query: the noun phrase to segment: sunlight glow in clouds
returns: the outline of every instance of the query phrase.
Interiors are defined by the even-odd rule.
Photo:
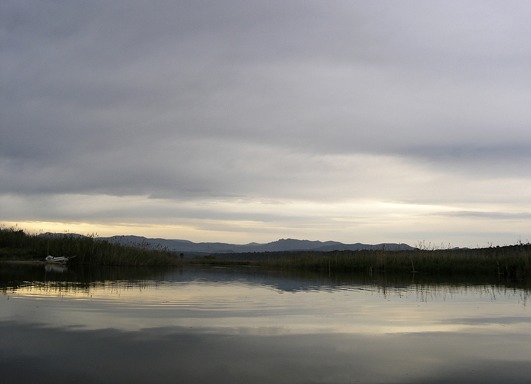
[[[0,58],[0,223],[34,231],[65,231],[105,235],[130,234],[201,241],[266,242],[288,237],[306,239],[372,243],[425,241],[463,246],[513,243],[531,238],[531,109],[531,48],[527,41],[531,33],[531,4],[514,0],[509,8],[504,1],[447,1],[435,4],[412,0],[402,2],[242,1],[138,1],[88,2],[82,6],[68,2],[5,0],[0,7],[0,25],[3,53]]]
[[[64,212],[56,208],[56,221],[6,222],[37,233],[46,231],[91,234],[99,236],[138,233],[151,237],[175,238],[177,232],[181,238],[198,242],[205,241],[222,241],[240,243],[272,241],[278,233],[288,233],[295,238],[326,239],[348,242],[353,238],[362,238],[369,242],[381,242],[381,232],[385,233],[386,241],[399,242],[408,242],[414,245],[423,241],[431,241],[436,247],[465,243],[470,246],[488,246],[482,237],[486,234],[502,232],[498,226],[504,222],[509,230],[504,234],[510,239],[528,241],[518,236],[526,231],[528,218],[517,213],[491,217],[482,211],[463,211],[458,207],[430,205],[421,205],[363,200],[358,201],[321,203],[309,201],[274,201],[264,202],[242,201],[214,201],[210,200],[179,203],[162,199],[151,199],[144,197],[59,196],[57,201],[66,202]],[[434,236],[440,226],[453,227],[442,236]],[[73,204],[82,201],[79,212],[69,207],[69,200]],[[73,219],[79,216],[96,218],[85,222],[77,222]],[[491,206],[492,213],[505,207]],[[174,217],[179,217],[179,224],[174,224]],[[5,206],[17,206],[11,201]],[[410,233],[415,233],[418,237],[412,238]],[[112,212],[104,212],[113,206]],[[123,220],[116,222],[116,216]]]

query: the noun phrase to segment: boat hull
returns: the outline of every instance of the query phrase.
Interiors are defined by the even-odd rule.
[[[45,258],[45,262],[47,263],[56,264],[65,264],[68,262],[69,258],[67,257],[56,257],[49,255]]]

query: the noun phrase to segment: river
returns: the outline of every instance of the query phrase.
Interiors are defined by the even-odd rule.
[[[170,270],[119,270],[91,271],[49,267],[0,264],[3,293],[0,298],[0,380],[4,383],[165,383],[479,383],[528,383],[531,376],[531,312],[528,305],[529,290],[502,284],[421,282],[414,276],[397,279],[389,277],[356,277],[289,274],[250,268],[182,268]]]

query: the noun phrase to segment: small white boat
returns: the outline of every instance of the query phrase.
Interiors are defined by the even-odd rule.
[[[66,264],[70,258],[61,256],[60,257],[56,257],[49,255],[45,258],[45,262],[47,263],[62,264]]]

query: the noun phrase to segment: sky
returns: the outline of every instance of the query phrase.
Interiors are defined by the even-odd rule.
[[[437,1],[198,0],[108,1],[2,0],[0,10],[0,223],[33,232],[68,232],[106,236],[126,234],[165,238],[237,243],[268,242],[283,238],[371,243],[396,242],[437,247],[507,245],[531,240],[531,1],[456,0]]]

